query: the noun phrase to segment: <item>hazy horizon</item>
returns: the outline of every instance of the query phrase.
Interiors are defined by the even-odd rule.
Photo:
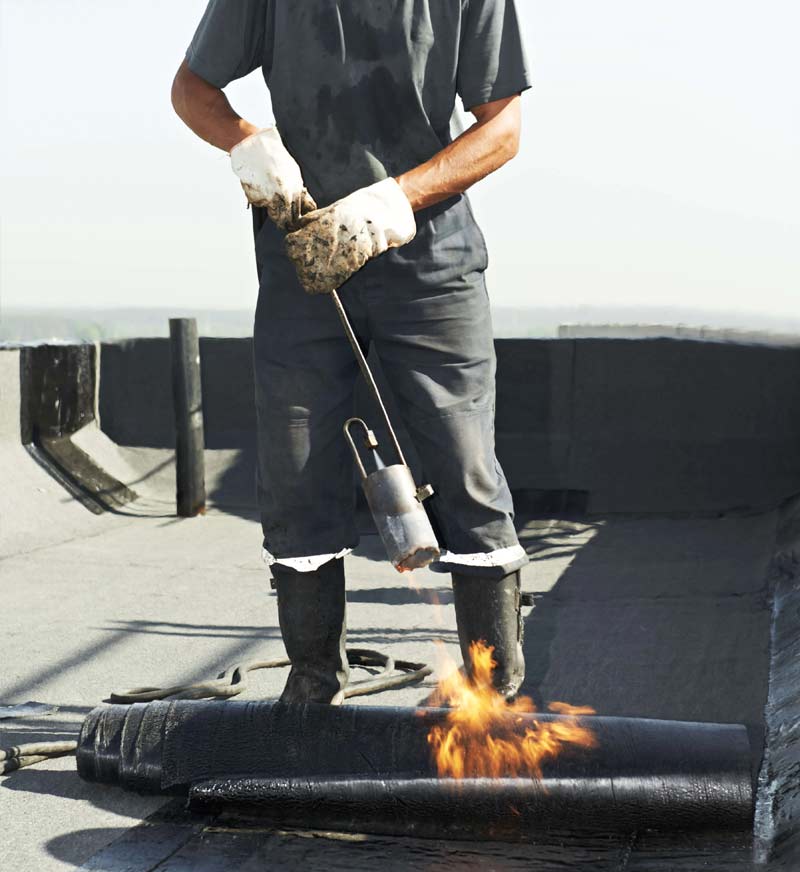
[[[249,308],[225,309],[174,306],[101,308],[77,307],[7,307],[0,309],[0,344],[83,341],[108,341],[133,338],[164,337],[168,335],[168,319],[172,317],[193,317],[197,319],[200,335],[212,337],[240,337],[252,335],[253,310]],[[719,312],[694,308],[651,306],[541,306],[513,307],[492,305],[494,333],[497,338],[553,338],[559,334],[559,327],[574,326],[605,328],[622,327],[627,335],[648,335],[642,328],[655,327],[661,332],[660,328],[677,327],[708,331],[711,338],[730,331],[733,339],[737,333],[761,333],[766,341],[771,336],[778,340],[800,338],[800,317],[792,319],[744,312],[730,312],[721,317]],[[609,331],[600,329],[599,336]]]

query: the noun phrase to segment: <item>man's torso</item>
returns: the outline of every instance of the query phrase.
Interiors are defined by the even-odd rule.
[[[265,46],[264,74],[271,93],[275,117],[285,143],[302,167],[307,186],[321,206],[388,175],[396,175],[427,160],[450,141],[449,125],[455,102],[462,0],[304,0],[290,3],[274,0]]]

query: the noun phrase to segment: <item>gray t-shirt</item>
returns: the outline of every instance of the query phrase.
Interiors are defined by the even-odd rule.
[[[276,122],[286,145],[301,167],[308,189],[320,207],[388,175],[396,176],[429,159],[451,141],[449,125],[457,93],[467,108],[525,91],[531,83],[513,0],[211,0],[185,56],[191,70],[220,89],[261,66],[271,96]]]

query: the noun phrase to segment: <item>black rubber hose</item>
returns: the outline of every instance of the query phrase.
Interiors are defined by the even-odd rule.
[[[290,706],[268,702],[175,702],[96,709],[85,721],[78,748],[78,772],[87,780],[114,783],[139,791],[186,793],[196,784],[195,801],[213,801],[212,788],[199,782],[235,783],[227,796],[221,787],[218,799],[240,800],[246,787],[249,802],[261,795],[265,809],[274,809],[284,788],[293,810],[319,805],[319,826],[351,826],[364,832],[374,811],[381,832],[413,832],[435,821],[441,810],[456,800],[467,827],[483,833],[508,825],[522,834],[530,827],[623,829],[748,828],[752,819],[749,747],[745,729],[739,726],[596,717],[583,719],[597,738],[594,749],[567,747],[561,755],[543,766],[543,781],[527,778],[454,782],[438,778],[427,737],[431,728],[446,723],[447,710],[360,707]],[[561,720],[559,715],[521,715],[514,727],[521,733],[541,722]]]
[[[107,701],[116,704],[129,704],[171,699],[227,699],[237,696],[248,688],[248,675],[255,671],[289,666],[292,662],[286,658],[267,661],[254,661],[237,664],[220,673],[216,678],[195,683],[163,687],[140,687],[120,692],[112,692]],[[433,669],[425,664],[394,659],[383,653],[367,649],[347,649],[348,662],[352,666],[376,671],[378,674],[371,678],[352,682],[345,688],[345,698],[375,694],[388,690],[419,683],[432,673]]]

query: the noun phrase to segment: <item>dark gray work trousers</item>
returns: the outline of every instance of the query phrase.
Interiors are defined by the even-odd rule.
[[[436,494],[426,504],[435,516],[446,553],[438,568],[489,576],[508,573],[528,562],[515,534],[511,493],[496,458],[494,445],[495,357],[489,304],[484,278],[487,261],[486,245],[466,196],[458,196],[418,213],[416,239],[373,260],[340,288],[340,295],[362,346],[373,345],[423,467],[424,480],[431,483]],[[258,434],[258,496],[267,562],[335,554],[358,545],[358,533],[354,520],[353,458],[342,432],[343,423],[351,416],[358,368],[330,297],[305,294],[283,249],[283,234],[259,213],[255,220],[260,289],[254,328],[254,356]]]

